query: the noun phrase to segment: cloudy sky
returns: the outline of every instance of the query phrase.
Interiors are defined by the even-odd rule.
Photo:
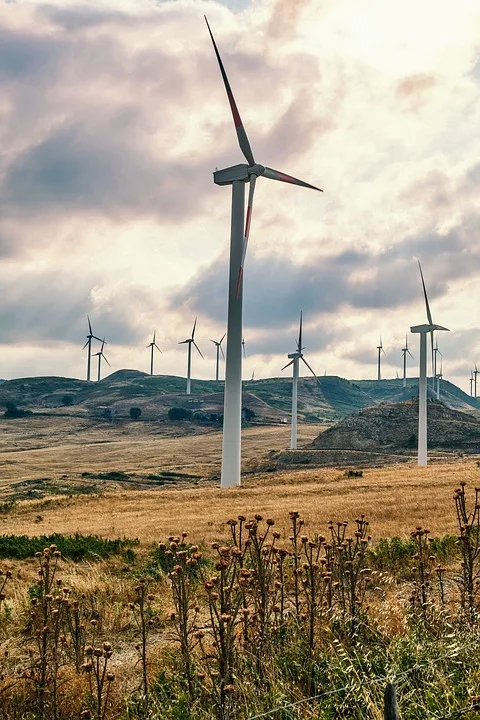
[[[163,354],[155,358],[158,373],[185,374],[185,346],[179,346],[198,315],[196,339],[206,358],[194,357],[194,376],[208,379],[214,373],[214,347],[208,338],[219,339],[225,331],[230,190],[213,184],[212,170],[242,162],[223,85],[203,18],[207,13],[257,160],[324,188],[324,194],[259,179],[245,275],[245,377],[278,375],[294,347],[300,310],[304,310],[306,355],[316,371],[352,378],[376,377],[376,348],[381,334],[385,351],[384,376],[395,377],[408,327],[426,320],[416,259],[422,262],[435,321],[452,329],[438,337],[446,376],[467,389],[471,367],[480,361],[480,132],[480,3],[467,0],[253,0],[0,0],[0,378],[58,374],[84,378],[87,352],[82,352],[89,313],[95,334],[107,337],[106,353],[113,371],[124,367],[148,370],[148,345],[154,328]],[[418,361],[417,337],[411,336],[408,343]]]

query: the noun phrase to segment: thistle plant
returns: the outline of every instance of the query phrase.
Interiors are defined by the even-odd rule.
[[[86,647],[85,652],[86,659],[83,668],[84,672],[88,675],[91,701],[93,705],[96,720],[104,720],[107,716],[107,711],[112,684],[115,679],[115,675],[113,671],[109,669],[109,662],[112,655],[112,648],[110,642],[104,642],[102,647],[94,647],[93,644]],[[87,709],[82,713],[82,717],[87,718],[91,717],[91,712]]]
[[[414,585],[411,599],[412,609],[419,607],[424,621],[427,620],[428,611],[431,607],[433,601],[431,595],[432,588],[431,579],[435,564],[435,556],[432,555],[430,547],[432,540],[429,536],[431,531],[418,526],[411,534],[416,546],[416,552],[414,556],[417,565],[413,568],[414,578]]]
[[[467,499],[465,490],[466,482],[461,482],[459,487],[455,490],[453,497],[455,504],[458,527],[458,545],[462,556],[461,570],[458,580],[461,596],[462,608],[472,622],[476,616],[476,599],[478,588],[478,581],[480,576],[478,559],[480,552],[480,488],[475,488],[475,494],[474,505],[470,510],[467,506]]]
[[[142,679],[143,701],[146,710],[148,709],[149,703],[148,667],[147,656],[147,643],[149,634],[156,622],[157,618],[152,609],[152,604],[156,596],[149,591],[152,580],[150,577],[141,577],[138,583],[135,587],[135,601],[128,603],[140,634],[140,641],[136,646],[140,659],[142,671]]]
[[[194,650],[198,642],[195,636],[200,608],[196,599],[196,585],[192,577],[192,569],[197,568],[202,555],[195,545],[188,546],[186,542],[187,533],[183,532],[180,536],[170,536],[169,541],[169,550],[165,544],[161,544],[160,548],[164,552],[170,568],[168,575],[171,587],[174,608],[168,616],[173,625],[177,640],[180,646],[183,669],[185,674],[189,696],[192,701],[195,697],[194,668]]]

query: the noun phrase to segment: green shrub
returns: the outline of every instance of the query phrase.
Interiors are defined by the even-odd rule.
[[[137,420],[141,417],[142,412],[141,408],[137,407],[131,407],[129,413],[131,419],[133,420]]]
[[[86,558],[92,559],[99,558],[105,558],[123,551],[138,544],[139,540],[123,539],[106,539],[93,535],[84,536],[79,534],[71,535],[56,534],[30,537],[25,535],[0,535],[0,558],[11,558],[22,559],[35,556],[36,552],[42,552],[45,547],[55,544],[64,557],[76,561]]]
[[[65,406],[71,406],[74,404],[74,400],[73,396],[69,395],[64,395],[62,398],[62,404]]]
[[[187,409],[179,407],[173,407],[168,410],[168,418],[173,421],[192,420],[193,416],[192,410]]]

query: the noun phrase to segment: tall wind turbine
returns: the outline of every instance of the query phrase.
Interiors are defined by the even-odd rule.
[[[191,337],[183,341],[179,342],[179,344],[188,344],[187,374],[186,394],[191,394],[191,353],[192,345],[194,345],[203,360],[204,357],[194,339],[195,332],[197,320],[197,318],[195,318]]]
[[[475,369],[472,374],[473,374],[474,380],[473,382],[474,386],[474,398],[477,398],[477,376],[480,371],[477,369],[477,365],[475,362]]]
[[[303,356],[302,337],[302,326],[303,322],[302,313],[300,313],[300,317],[299,334],[297,344],[297,349],[295,352],[288,355],[290,362],[282,368],[282,371],[293,364],[292,396],[292,410],[291,433],[291,449],[297,449],[297,414],[298,392],[299,364],[300,358],[311,372],[315,378],[317,377],[315,373]]]
[[[99,352],[96,353],[92,356],[98,356],[98,372],[97,381],[100,381],[101,377],[101,362],[102,358],[104,359],[106,363],[110,366],[110,364],[103,351],[104,349],[104,345],[106,344],[105,337],[102,342],[101,348]]]
[[[223,358],[225,358],[224,352],[222,347],[222,343],[225,337],[226,333],[222,336],[222,337],[220,341],[210,340],[216,347],[216,375],[215,377],[216,381],[219,381],[219,371],[220,351],[221,353]]]
[[[473,382],[474,380],[473,371],[471,371],[470,380],[469,378],[470,386],[470,396],[473,397]]]
[[[381,353],[385,354],[385,352],[383,348],[382,339],[380,336],[380,344],[377,348],[378,352],[377,373],[377,380],[380,381],[381,379]]]
[[[222,455],[221,488],[240,485],[241,465],[242,350],[243,273],[251,222],[255,185],[258,176],[316,190],[321,189],[286,174],[256,163],[245,129],[243,124],[216,44],[208,22],[205,18],[228,98],[240,149],[248,162],[214,172],[214,184],[232,186],[232,208],[230,250],[226,369]],[[245,185],[249,183],[248,207],[244,226],[245,202]]]
[[[150,375],[153,376],[154,372],[154,350],[157,349],[161,354],[161,351],[159,347],[156,342],[156,330],[154,330],[152,342],[146,346],[146,347],[151,349],[150,366]]]
[[[82,349],[88,347],[87,366],[87,381],[90,381],[91,377],[91,349],[92,339],[95,339],[102,343],[102,340],[96,336],[93,335],[92,328],[89,316],[87,315],[88,326],[89,328],[89,332],[86,337],[87,337],[87,341]]]
[[[414,359],[408,347],[408,345],[407,334],[406,337],[405,346],[402,350],[403,358],[403,388],[406,388],[407,382],[407,353],[413,359]]]
[[[419,266],[428,320],[428,324],[411,327],[411,333],[420,333],[420,361],[419,384],[419,412],[418,435],[418,466],[427,466],[427,386],[426,382],[427,374],[427,334],[431,333],[432,355],[433,357],[433,334],[435,330],[448,331],[447,328],[434,324],[432,318],[425,284],[422,269],[419,261]]]

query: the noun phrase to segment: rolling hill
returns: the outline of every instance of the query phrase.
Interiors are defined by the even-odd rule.
[[[135,370],[120,370],[97,382],[59,377],[35,377],[10,380],[0,384],[0,407],[11,401],[19,407],[35,411],[90,415],[105,407],[114,409],[118,416],[127,415],[132,406],[141,407],[144,419],[161,419],[166,417],[169,408],[179,406],[211,413],[221,413],[223,409],[223,382],[192,380],[192,395],[185,395],[185,379],[177,376],[151,375]],[[403,389],[401,380],[367,380],[351,381],[335,376],[323,376],[318,378],[300,378],[298,388],[298,410],[300,419],[307,422],[335,421],[365,408],[383,403],[402,402],[418,396],[418,381],[413,378],[408,381],[407,388]],[[280,422],[289,419],[291,403],[291,378],[268,378],[243,382],[243,405],[254,411],[257,418],[264,422]],[[442,383],[442,401],[451,409],[480,415],[480,399],[475,400],[447,380]]]

